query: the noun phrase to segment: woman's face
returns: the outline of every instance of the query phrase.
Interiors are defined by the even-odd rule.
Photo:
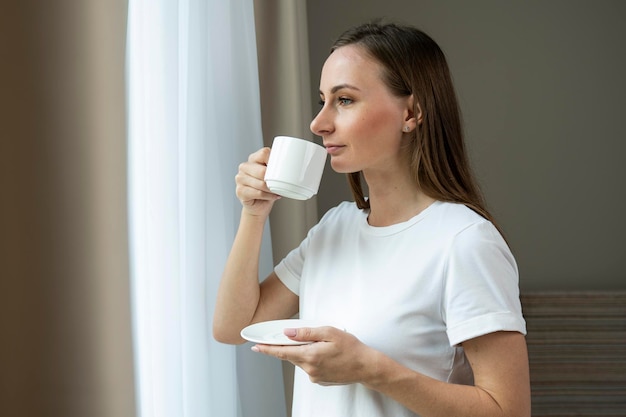
[[[320,84],[320,95],[323,105],[320,111],[310,125],[311,131],[323,139],[323,143],[331,157],[331,166],[339,173],[387,171],[407,162],[401,156],[401,145],[404,127],[409,125],[412,131],[414,127],[412,115],[412,97],[399,97],[392,95],[382,80],[383,67],[369,56],[359,46],[349,45],[335,50],[326,61],[322,70]]]

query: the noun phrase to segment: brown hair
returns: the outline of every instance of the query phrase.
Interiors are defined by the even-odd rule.
[[[464,204],[493,223],[493,218],[487,210],[482,196],[471,171],[465,147],[459,107],[449,69],[444,54],[437,44],[425,33],[415,28],[393,24],[368,23],[350,29],[343,33],[332,46],[331,53],[342,46],[357,45],[382,65],[384,81],[392,93],[398,96],[414,96],[414,114],[418,115],[418,104],[422,113],[422,122],[414,132],[408,146],[410,164],[417,186],[427,195],[438,200]],[[369,208],[369,203],[364,196],[361,180],[361,171],[347,174],[357,206],[362,209]]]

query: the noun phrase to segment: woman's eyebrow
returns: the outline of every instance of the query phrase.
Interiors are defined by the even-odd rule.
[[[360,91],[361,90],[357,87],[350,84],[340,84],[335,86],[330,90],[331,94],[333,94],[342,89],[350,89],[358,91]],[[319,90],[319,94],[322,95],[324,95],[323,94],[322,90]]]

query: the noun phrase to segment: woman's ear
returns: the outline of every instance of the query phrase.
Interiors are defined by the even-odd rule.
[[[416,101],[413,95],[409,95],[407,102],[406,113],[404,123],[403,131],[408,132],[414,130],[417,126],[422,124],[423,117],[421,107],[418,101]]]
[[[421,125],[423,120],[423,116],[421,107],[419,103],[419,101],[417,101],[415,106],[417,114],[416,113],[417,123],[419,125]]]
[[[409,111],[409,115],[411,118],[415,118],[415,123],[417,123],[417,125],[421,125],[422,123],[423,118],[422,111],[419,101],[415,99],[414,95],[413,94],[409,96],[408,105]]]

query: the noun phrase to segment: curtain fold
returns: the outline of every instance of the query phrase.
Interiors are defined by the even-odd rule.
[[[238,224],[240,205],[234,194],[234,179],[239,163],[262,145],[253,7],[251,0],[171,1],[129,0],[127,63],[129,122],[129,198],[131,263],[136,371],[138,380],[138,404],[140,417],[207,416],[285,416],[283,384],[279,361],[251,353],[248,345],[237,348],[216,343],[211,334],[213,308],[220,276]],[[264,277],[272,268],[269,228],[262,249],[261,273]]]
[[[3,2],[0,13],[0,85],[0,232],[0,416],[41,417],[109,417],[134,415],[134,402],[126,223],[126,157],[124,67],[125,31],[127,3],[123,0],[61,0],[53,2],[23,0],[16,2]]]

